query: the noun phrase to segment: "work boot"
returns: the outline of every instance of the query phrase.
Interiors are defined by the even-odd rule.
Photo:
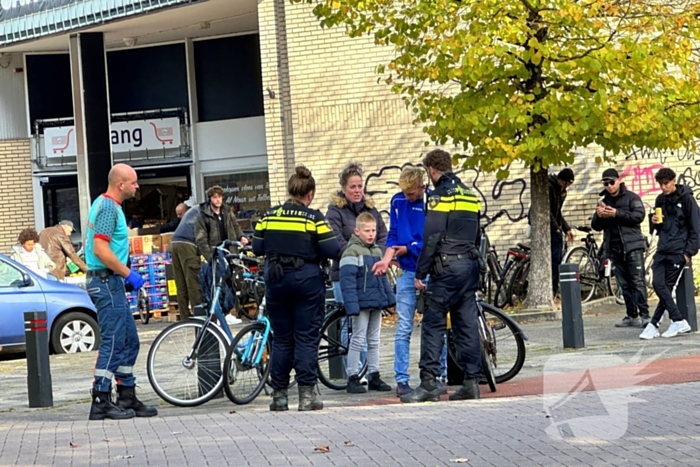
[[[453,401],[460,400],[469,400],[480,399],[480,391],[479,386],[478,379],[471,378],[469,379],[465,379],[462,386],[449,396],[449,400]]]
[[[316,395],[314,386],[309,386],[299,385],[299,402],[298,411],[312,411],[319,410],[323,409],[323,403]]]
[[[92,403],[89,416],[89,420],[103,420],[107,418],[115,420],[131,419],[135,416],[135,412],[130,409],[125,409],[114,404],[111,399],[111,392],[101,392],[93,389],[92,391]]]
[[[367,375],[368,381],[368,390],[382,391],[383,392],[390,391],[393,389],[380,378],[380,373],[376,372]]]
[[[361,384],[360,379],[358,375],[351,375],[348,379],[346,390],[347,393],[352,394],[357,394],[366,393],[367,389]]]
[[[270,405],[270,411],[288,411],[288,393],[287,389],[280,389],[278,390],[274,390],[272,395],[273,399]]]
[[[420,385],[410,393],[400,397],[400,401],[403,403],[416,403],[429,401],[434,402],[438,402],[440,399],[440,393],[435,376],[422,370],[420,374],[421,380]]]
[[[157,415],[158,413],[156,408],[151,406],[147,406],[140,401],[135,395],[135,388],[119,385],[117,385],[118,396],[117,403],[118,406],[124,409],[132,409],[136,417],[152,417]]]

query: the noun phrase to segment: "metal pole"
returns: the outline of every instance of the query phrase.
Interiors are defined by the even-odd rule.
[[[584,338],[584,332],[581,303],[580,278],[578,264],[561,264],[559,267],[559,275],[562,309],[562,321],[563,347],[576,349],[585,347]]]
[[[679,282],[676,295],[678,307],[681,314],[687,321],[691,327],[691,332],[697,332],[697,313],[695,301],[695,289],[691,265],[687,264],[684,268],[681,279]]]
[[[48,337],[47,328],[47,315],[45,311],[24,312],[25,335],[26,341],[27,380],[29,408],[42,407],[53,407],[52,384],[50,369]]]

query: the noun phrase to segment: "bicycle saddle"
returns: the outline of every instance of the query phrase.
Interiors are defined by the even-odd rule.
[[[583,232],[588,233],[590,233],[592,230],[593,229],[589,226],[575,226],[576,229]]]
[[[517,247],[521,249],[526,252],[531,250],[531,247],[522,243],[517,243]]]

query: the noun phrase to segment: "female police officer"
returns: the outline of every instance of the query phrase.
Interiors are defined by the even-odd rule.
[[[319,263],[323,258],[339,259],[340,247],[332,231],[319,211],[308,208],[315,196],[315,181],[307,167],[298,166],[288,182],[288,192],[291,198],[282,205],[271,208],[256,225],[253,241],[253,249],[256,255],[264,255],[266,259],[265,271],[267,308],[274,336],[271,359],[271,385],[274,391],[270,411],[288,411],[287,389],[290,378],[290,370],[294,368],[299,386],[299,411],[318,410],[323,409],[323,402],[317,399],[314,390],[317,380],[318,363],[317,354],[324,311],[325,292],[322,274]]]

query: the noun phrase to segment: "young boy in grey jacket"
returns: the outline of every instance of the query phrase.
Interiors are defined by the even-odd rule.
[[[396,299],[385,275],[375,276],[372,270],[374,264],[382,260],[382,252],[375,243],[377,227],[376,219],[369,213],[364,212],[356,218],[356,227],[340,262],[340,282],[345,309],[352,322],[352,335],[346,364],[348,375],[347,393],[363,393],[367,390],[361,385],[358,372],[360,353],[367,341],[368,390],[391,391],[391,387],[381,380],[379,373],[379,347],[382,309],[396,305]]]

